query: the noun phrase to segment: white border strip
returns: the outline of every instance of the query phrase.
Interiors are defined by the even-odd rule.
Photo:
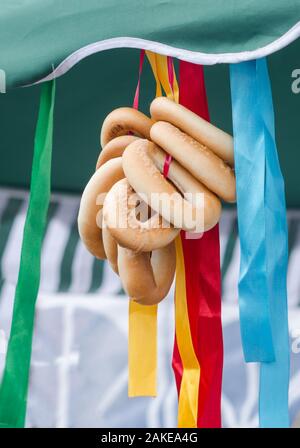
[[[45,82],[61,76],[68,72],[74,66],[83,59],[98,52],[116,48],[130,48],[150,50],[157,53],[170,56],[193,63],[205,65],[212,65],[220,63],[236,63],[249,60],[256,59],[269,55],[285,47],[300,37],[300,20],[283,35],[271,43],[255,50],[236,53],[210,54],[198,52],[177,48],[157,42],[138,38],[126,37],[121,37],[113,38],[96,42],[83,47],[77,50],[70,55],[55,68],[51,73],[33,84]]]

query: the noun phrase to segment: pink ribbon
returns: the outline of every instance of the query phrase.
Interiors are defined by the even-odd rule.
[[[174,78],[173,61],[172,57],[168,56],[167,59],[168,77],[170,86],[172,90],[172,91],[174,95]],[[172,160],[172,156],[168,154],[166,156],[163,168],[163,174],[165,178],[167,178]]]
[[[139,105],[139,98],[140,88],[141,76],[143,68],[143,64],[145,55],[145,50],[142,49],[140,52],[139,69],[138,80],[134,98],[133,103],[133,107],[134,109],[138,109]]]

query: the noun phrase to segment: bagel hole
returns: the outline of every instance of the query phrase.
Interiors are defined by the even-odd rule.
[[[140,221],[141,222],[145,222],[149,220],[152,216],[153,211],[152,210],[144,201],[140,200],[138,200],[135,209],[135,213],[136,219]]]

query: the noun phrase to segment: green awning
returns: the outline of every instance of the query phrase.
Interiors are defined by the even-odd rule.
[[[51,0],[25,0],[16,2],[11,0],[2,0],[0,16],[0,67],[6,71],[8,87],[35,81],[47,75],[67,58],[65,70],[74,62],[71,55],[76,52],[74,57],[77,61],[86,54],[119,47],[147,48],[157,52],[171,55],[195,62],[208,64],[218,62],[229,62],[264,56],[285,47],[300,35],[300,5],[298,0],[242,0],[199,0],[101,0],[69,1]]]
[[[228,63],[268,55],[275,107],[278,146],[287,189],[287,202],[290,207],[300,207],[300,190],[298,168],[300,164],[300,134],[299,117],[300,95],[292,92],[293,71],[300,68],[300,38],[300,0],[242,0],[214,0],[154,0],[150,1],[138,0],[86,0],[81,2],[77,0],[60,1],[56,0],[0,0],[0,68],[6,72],[7,94],[0,94],[0,144],[2,157],[0,167],[0,185],[27,188],[29,183],[34,130],[38,105],[39,85],[23,88],[13,88],[38,81],[45,77],[63,75],[57,81],[53,158],[53,191],[80,192],[88,180],[100,149],[99,140],[100,125],[107,113],[118,106],[131,105],[137,80],[139,48],[147,48],[204,64],[209,104],[212,120],[218,126],[231,133],[231,112],[228,69]],[[154,95],[154,84],[149,67],[145,64],[141,87],[141,109],[148,113],[150,100]]]

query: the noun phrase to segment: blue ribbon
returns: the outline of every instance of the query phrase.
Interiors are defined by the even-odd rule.
[[[287,310],[286,278],[288,255],[286,209],[285,202],[284,183],[280,168],[275,140],[274,118],[272,97],[266,59],[231,65],[230,70],[234,137],[235,165],[236,172],[238,221],[241,250],[239,289],[240,323],[245,362],[261,362],[260,379],[260,393],[259,406],[261,427],[284,427],[289,425],[288,408],[289,362],[289,344]]]

